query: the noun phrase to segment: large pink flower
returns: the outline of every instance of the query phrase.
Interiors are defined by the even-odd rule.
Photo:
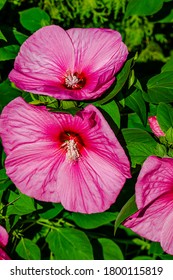
[[[109,208],[112,203],[114,203],[127,178],[131,177],[129,163],[125,153],[114,134],[100,112],[93,105],[89,105],[75,116],[69,114],[59,113],[51,113],[43,106],[40,107],[28,104],[23,99],[19,97],[8,104],[3,110],[0,121],[0,133],[2,138],[2,142],[7,156],[5,164],[7,174],[19,189],[24,193],[39,200],[55,202],[61,202],[64,207],[69,210],[85,213],[101,212]]]
[[[9,75],[10,80],[19,88],[23,90],[38,94],[49,95],[59,99],[67,99],[76,100],[93,99],[99,97],[115,80],[115,74],[119,71],[126,59],[128,54],[127,48],[122,41],[121,36],[118,32],[110,29],[88,28],[73,28],[66,31],[58,26],[53,25],[41,28],[27,39],[22,46],[14,64],[14,68]]]
[[[125,221],[124,226],[131,228],[135,232],[143,237],[160,243],[166,253],[173,254],[173,226],[172,228],[173,220],[173,158],[158,158],[155,156],[150,156],[144,163],[141,170],[137,180],[136,187],[136,200],[137,206],[139,210]]]
[[[8,256],[4,250],[4,247],[7,245],[8,241],[8,234],[4,227],[3,228],[0,224],[0,260],[10,260],[9,256]]]

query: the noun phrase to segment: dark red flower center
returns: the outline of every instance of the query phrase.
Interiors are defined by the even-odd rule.
[[[70,73],[69,72],[65,78],[64,82],[64,86],[68,89],[79,89],[83,88],[86,82],[86,79],[82,72],[81,74],[80,72],[80,74],[76,72],[74,74]]]
[[[65,149],[66,153],[66,155],[67,159],[71,161],[78,160],[78,159],[80,156],[80,152],[84,144],[82,140],[82,139],[79,134],[69,131],[64,131],[60,136],[60,140],[62,143],[61,148]]]

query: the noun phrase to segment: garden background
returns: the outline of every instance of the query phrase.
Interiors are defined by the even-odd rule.
[[[21,44],[34,32],[44,26],[52,24],[58,25],[65,29],[73,27],[100,27],[109,28],[119,31],[129,51],[128,59],[122,69],[117,76],[117,81],[110,93],[93,102],[100,109],[111,126],[129,158],[131,162],[132,179],[127,180],[116,202],[105,213],[87,214],[73,213],[65,210],[61,204],[49,203],[38,201],[20,193],[7,176],[4,167],[5,154],[1,144],[0,151],[1,160],[0,173],[0,224],[6,228],[9,234],[9,240],[6,250],[11,259],[91,259],[164,259],[173,259],[173,256],[166,254],[158,242],[152,242],[141,237],[122,225],[122,221],[136,210],[135,200],[134,196],[136,179],[144,161],[148,156],[153,155],[162,157],[166,155],[173,157],[173,58],[172,54],[173,36],[173,0],[73,0],[40,0],[36,1],[30,0],[0,0],[0,112],[12,100],[19,95],[29,102],[33,100],[31,95],[16,88],[8,79],[8,75],[12,68]],[[154,136],[147,122],[149,116],[157,115],[160,125],[167,135],[163,140]],[[61,110],[72,112],[77,104],[59,101],[57,107]],[[46,97],[37,97],[40,102],[47,102]]]

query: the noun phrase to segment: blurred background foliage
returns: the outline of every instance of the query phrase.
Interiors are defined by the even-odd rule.
[[[23,30],[20,25],[20,18],[21,12],[27,8],[38,7],[44,11],[47,12],[50,17],[50,22],[61,25],[65,29],[72,27],[98,27],[111,28],[119,31],[128,47],[129,51],[134,52],[138,51],[139,54],[138,61],[145,62],[153,60],[155,61],[166,62],[171,53],[171,43],[173,36],[172,28],[173,18],[173,7],[172,0],[147,0],[143,1],[125,0],[56,0],[41,0],[37,1],[33,0],[6,0],[8,1],[1,0],[2,4],[4,1],[4,7],[2,11],[1,23],[6,24],[6,27],[13,26],[21,30]],[[46,25],[43,19],[42,25]],[[5,17],[9,14],[10,12],[10,17]],[[28,18],[31,16],[28,12]],[[140,5],[137,3],[142,2]]]
[[[88,27],[111,28],[119,31],[129,50],[129,57],[122,70],[118,73],[116,83],[108,94],[94,103],[105,115],[111,125],[116,126],[116,133],[131,161],[133,178],[127,182],[114,205],[104,213],[88,215],[67,212],[60,204],[45,203],[34,200],[20,193],[15,187],[5,173],[4,164],[5,154],[1,146],[0,152],[1,158],[0,181],[0,218],[10,234],[10,240],[7,249],[11,257],[15,259],[115,259],[173,259],[173,256],[164,253],[159,243],[147,241],[123,226],[121,222],[136,209],[135,202],[133,197],[135,182],[143,161],[150,155],[154,154],[158,156],[173,155],[173,107],[173,60],[172,56],[173,24],[173,0],[46,0],[0,0],[0,112],[8,102],[21,94],[27,101],[31,101],[31,96],[17,89],[8,81],[8,75],[13,66],[14,60],[19,50],[20,46],[33,32],[46,25],[56,24],[66,29],[74,27]],[[148,115],[157,115],[161,127],[166,134],[166,139],[155,139],[147,123]],[[37,102],[49,102],[50,98],[39,96]],[[60,109],[66,109],[67,103],[60,102]],[[57,246],[62,245],[63,250],[57,252]],[[116,235],[113,234],[116,228]]]

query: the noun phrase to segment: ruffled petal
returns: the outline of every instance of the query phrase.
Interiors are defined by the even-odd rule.
[[[169,192],[169,193],[164,194],[159,197],[151,202],[143,208],[128,218],[124,223],[125,226],[133,230],[133,231],[141,236],[150,240],[159,242],[165,237],[163,234],[163,229],[165,234],[165,229],[167,224],[164,224],[167,218],[173,210],[173,192]]]
[[[57,114],[49,113],[44,106],[34,106],[26,103],[20,96],[8,104],[4,109],[1,115],[0,122],[0,134],[2,138],[2,142],[7,156],[5,163],[7,174],[19,189],[24,193],[34,198],[47,201],[58,202],[60,201],[59,195],[57,191],[57,181],[56,174],[59,164],[65,159],[65,154],[59,149],[58,134],[61,132],[62,126],[58,119]],[[61,121],[65,115],[65,114],[62,114]]]
[[[26,103],[20,96],[12,101],[4,108],[0,117],[0,134],[5,151],[7,155],[12,151],[22,145],[34,143],[39,142],[37,143],[43,142],[47,143],[47,141],[52,141],[54,132],[59,130],[60,125],[58,119],[55,114],[50,114],[44,106],[36,106]]]
[[[85,99],[92,99],[98,97],[113,83],[115,79],[114,75],[120,70],[124,63],[127,57],[128,53],[127,47],[122,41],[120,33],[116,31],[110,29],[88,28],[74,28],[67,30],[67,32],[71,38],[74,45],[75,51],[75,68],[78,73],[82,72],[86,76],[87,82],[85,86],[89,92]]]
[[[111,204],[115,202],[118,195],[124,184],[126,179],[131,177],[129,161],[125,153],[110,127],[98,109],[96,109],[93,105],[89,105],[77,114],[85,121],[86,127],[85,125],[79,134],[85,139],[85,149],[82,151],[81,156],[78,161],[71,164],[64,162],[59,171],[60,175],[66,173],[66,176],[62,176],[61,181],[61,201],[65,208],[72,211],[84,213],[91,213],[102,212],[109,208]]]
[[[85,71],[90,72],[88,73],[93,73],[97,72],[98,75],[104,74],[107,70],[112,70],[113,75],[119,71],[127,57],[128,53],[127,48],[123,42],[121,36],[119,32],[110,29],[92,28],[72,28],[67,31],[74,45],[75,51],[75,69],[80,72]]]
[[[7,174],[21,192],[31,197],[44,201],[56,202],[60,202],[60,198],[58,189],[59,187],[57,181],[57,174],[60,166],[64,160],[64,156],[54,145],[46,143],[44,141],[42,142],[22,145],[9,154],[6,159],[5,165]]]
[[[99,76],[95,74],[88,76],[87,77],[87,81],[84,87],[80,89],[77,90],[73,89],[67,89],[64,85],[64,81],[60,82],[58,82],[58,78],[52,79],[49,82],[45,77],[44,81],[43,79],[35,79],[34,77],[30,77],[13,69],[10,75],[12,75],[14,78],[13,81],[16,85],[18,87],[25,91],[31,92],[35,94],[39,94],[38,93],[43,95],[52,96],[57,99],[68,100],[83,100],[92,99],[90,100],[97,98],[102,95],[105,90],[109,88],[115,79],[113,75],[109,81],[105,79],[109,72],[109,70],[105,73],[104,77],[104,81],[105,82],[101,81],[101,77],[97,77]],[[18,85],[18,80],[20,83],[20,85]],[[15,78],[17,80],[15,81],[14,81]],[[33,86],[34,83],[34,88]]]
[[[7,230],[6,232],[5,228],[0,225],[0,245],[1,247],[5,247],[7,245],[9,236],[8,235]]]
[[[173,230],[172,226],[173,222],[173,208],[172,210],[169,214],[164,223],[161,234],[161,241],[160,239],[161,245],[162,247],[165,252],[169,254],[173,255]]]
[[[35,93],[44,93],[44,85],[52,87],[55,89],[57,85],[63,84],[65,75],[67,70],[73,71],[74,67],[74,49],[71,40],[68,35],[63,29],[58,26],[53,25],[44,27],[37,31],[26,40],[21,47],[18,55],[15,60],[14,68],[9,75],[10,80],[15,83],[18,88]]]
[[[66,162],[64,162],[59,171],[62,174],[66,174],[66,176],[62,176],[61,181],[61,186],[60,190],[61,202],[67,210],[84,213],[91,213],[102,212],[108,209],[111,204],[115,202],[118,195],[124,184],[126,179],[124,175],[117,169],[114,166],[110,161],[106,161],[105,159],[90,151],[89,151],[87,155],[80,159],[76,162],[70,165]]]
[[[90,139],[89,142],[92,143],[89,147],[89,152],[90,150],[109,161],[119,170],[123,173],[126,178],[131,178],[130,168],[130,164],[128,159],[123,149],[111,128],[101,113],[96,107],[92,105],[88,105],[86,108],[78,113],[83,119],[87,119],[87,117],[89,121],[93,123],[93,127],[89,129],[88,129],[86,133],[88,138]]]
[[[143,165],[137,180],[136,187],[136,201],[138,208],[139,209],[144,207],[158,197],[163,194],[172,190],[173,174],[173,159],[171,158],[159,158],[155,156],[151,156],[146,159],[146,160]]]

